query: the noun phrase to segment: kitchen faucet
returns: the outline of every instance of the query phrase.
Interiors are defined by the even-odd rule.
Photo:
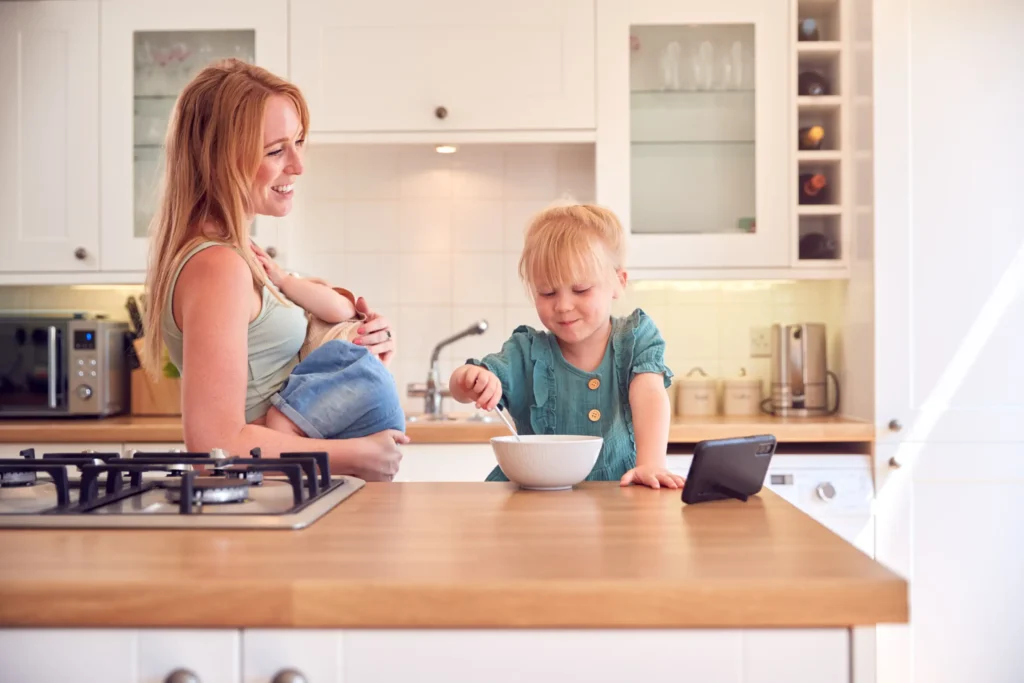
[[[489,326],[486,320],[479,320],[463,330],[441,341],[434,347],[430,359],[430,370],[425,384],[409,384],[407,389],[409,397],[424,397],[424,419],[431,420],[445,419],[442,412],[442,399],[451,396],[450,389],[441,384],[439,362],[440,351],[447,346],[467,336],[483,334]]]

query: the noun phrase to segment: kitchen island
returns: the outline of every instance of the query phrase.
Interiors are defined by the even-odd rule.
[[[0,665],[30,683],[46,680],[161,681],[177,666],[192,669],[201,683],[271,681],[283,669],[296,668],[310,681],[478,680],[622,680],[687,672],[691,681],[840,683],[851,680],[851,628],[907,621],[907,584],[768,490],[744,503],[732,500],[684,507],[677,492],[590,482],[567,492],[526,492],[510,484],[370,484],[303,531],[133,530],[2,530],[0,538]],[[45,658],[42,654],[53,642],[81,657]]]

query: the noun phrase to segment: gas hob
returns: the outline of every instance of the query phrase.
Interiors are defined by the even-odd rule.
[[[307,527],[361,488],[366,482],[353,477],[330,475],[327,453],[283,453],[280,458],[262,458],[259,449],[253,449],[248,457],[232,456],[219,448],[207,453],[171,452],[138,452],[128,459],[117,453],[50,453],[37,457],[34,449],[25,449],[20,458],[0,459],[0,528],[211,528],[298,529]]]

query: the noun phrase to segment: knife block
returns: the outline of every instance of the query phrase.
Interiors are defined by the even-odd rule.
[[[131,399],[131,414],[138,416],[181,416],[181,382],[180,378],[152,377],[143,367],[131,371],[130,391]],[[142,339],[137,339],[132,343],[141,362],[143,356]]]

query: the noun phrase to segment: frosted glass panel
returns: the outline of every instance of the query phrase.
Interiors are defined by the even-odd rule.
[[[748,234],[756,231],[754,26],[749,24],[728,25],[634,26],[631,31],[630,95],[631,99],[631,228],[634,233],[661,234]]]
[[[210,63],[223,58],[234,57],[249,62],[255,61],[255,32],[251,30],[232,30],[228,31],[144,31],[134,33],[134,119],[133,124],[134,156],[134,233],[136,237],[146,237],[158,195],[164,162],[163,147],[170,113],[180,91],[197,72]]]

